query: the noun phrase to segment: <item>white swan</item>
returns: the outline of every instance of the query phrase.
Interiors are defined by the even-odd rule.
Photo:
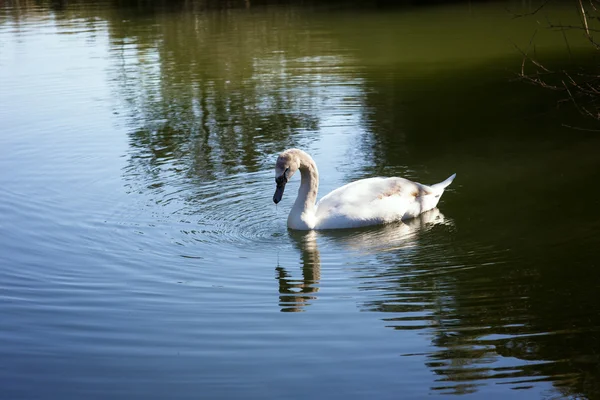
[[[364,179],[350,183],[331,192],[316,203],[319,179],[316,164],[310,155],[300,149],[288,149],[281,153],[277,160],[275,170],[275,179],[277,186],[273,199],[276,204],[281,201],[286,184],[298,169],[301,174],[301,183],[297,198],[287,219],[287,225],[290,229],[301,230],[314,230],[352,228],[386,223],[413,218],[424,212],[436,207],[444,190],[454,180],[455,173],[443,182],[428,186],[398,177],[385,178],[379,177]]]

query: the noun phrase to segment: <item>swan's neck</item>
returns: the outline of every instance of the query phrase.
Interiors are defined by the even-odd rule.
[[[288,227],[295,229],[302,229],[306,230],[313,229],[316,223],[316,201],[318,190],[319,179],[317,167],[313,159],[307,154],[303,152],[299,156],[300,162],[299,168],[301,175],[301,183],[296,200],[288,218]]]

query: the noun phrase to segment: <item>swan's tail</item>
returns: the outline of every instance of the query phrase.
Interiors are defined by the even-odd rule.
[[[439,194],[443,193],[444,189],[451,184],[454,179],[456,176],[456,174],[452,174],[451,176],[442,182],[435,184],[434,184],[430,186],[434,191],[435,192]]]

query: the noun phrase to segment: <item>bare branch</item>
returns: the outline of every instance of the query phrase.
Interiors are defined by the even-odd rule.
[[[568,30],[586,30],[586,32],[600,32],[600,29],[586,28],[582,26],[567,25],[557,24],[559,25],[552,24],[548,24],[548,28],[552,29],[565,31]]]
[[[522,56],[521,69],[517,79],[547,89],[564,93],[564,98],[557,101],[557,107],[567,102],[571,103],[580,114],[600,121],[600,73],[597,69],[587,70],[574,69],[570,71],[564,70],[558,70],[552,71],[537,60],[534,40],[537,33],[536,29],[525,51],[513,43],[513,45]],[[600,29],[595,29],[589,24],[600,22],[600,7],[596,7],[600,0],[586,0],[585,6],[583,0],[577,0],[576,4],[581,24],[577,26],[557,24],[553,24],[547,17],[547,28],[554,30],[560,30],[571,60],[573,55],[566,33],[567,30],[582,30],[585,37],[595,49],[600,51],[600,43],[594,40],[593,33],[600,32]],[[527,14],[515,15],[513,18],[536,14],[551,1],[547,0],[535,10]],[[527,69],[533,69],[533,72],[528,72]],[[530,63],[533,68],[529,68]],[[574,127],[569,128],[578,129]]]
[[[529,57],[527,53],[520,49],[517,45],[513,43],[513,45],[523,56],[522,72],[524,75],[524,68],[525,60],[527,60],[533,64],[540,68],[544,71],[549,73],[552,72],[535,60],[533,58]]]
[[[540,10],[546,6],[551,0],[545,0],[540,6],[533,11],[528,13],[520,14],[514,13],[507,9],[508,12],[512,14],[513,14],[513,19],[529,16],[537,14]]]
[[[562,81],[563,85],[575,107],[577,108],[580,113],[589,115],[589,111],[588,113],[587,110],[580,108],[576,101],[575,100],[571,92],[568,87],[564,81]]]
[[[594,129],[584,128],[571,126],[566,124],[560,124],[564,127],[576,130],[586,131],[593,132],[600,132],[600,130]]]
[[[584,25],[586,32],[587,36],[590,37],[589,27],[588,25],[585,8],[584,7],[582,1],[583,0],[577,0],[579,1],[580,11]]]

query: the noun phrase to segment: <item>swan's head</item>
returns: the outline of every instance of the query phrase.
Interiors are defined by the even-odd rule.
[[[280,202],[282,198],[286,184],[298,169],[300,164],[300,161],[293,151],[288,150],[280,154],[277,160],[275,168],[275,180],[277,187],[273,199],[274,203],[276,204]]]

